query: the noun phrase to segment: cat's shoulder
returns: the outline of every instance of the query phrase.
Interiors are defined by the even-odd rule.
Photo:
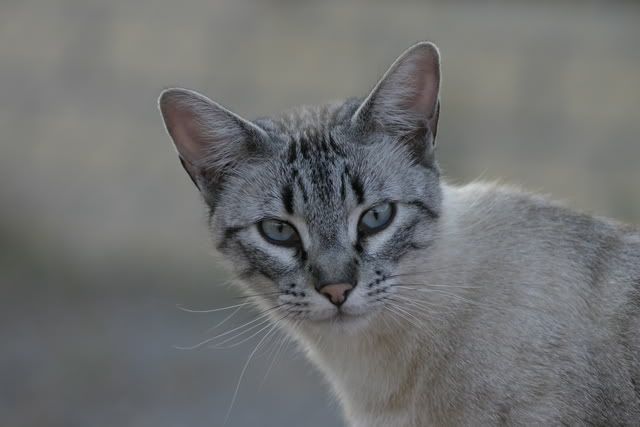
[[[445,184],[443,186],[443,192],[445,207],[453,214],[468,216],[502,217],[521,218],[523,214],[528,217],[541,216],[551,216],[558,217],[580,215],[568,208],[562,203],[547,196],[527,191],[518,186],[504,184],[497,182],[475,181],[461,186]]]
[[[527,191],[517,186],[503,184],[496,182],[483,182],[477,181],[461,186],[443,185],[444,205],[444,211],[449,213],[457,221],[508,226],[522,228],[534,228],[539,231],[547,230],[554,233],[559,229],[568,234],[615,234],[627,236],[632,240],[640,240],[640,232],[638,228],[606,218],[582,212],[569,207],[564,203],[548,196]]]

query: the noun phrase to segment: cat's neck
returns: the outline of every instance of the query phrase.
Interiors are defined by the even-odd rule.
[[[418,333],[417,328],[411,328],[399,323],[392,325],[373,322],[367,330],[356,334],[337,334],[331,337],[323,336],[307,331],[302,338],[302,345],[308,356],[321,370],[331,384],[346,413],[348,420],[358,420],[363,425],[378,425],[372,421],[363,420],[364,413],[377,418],[384,414],[403,412],[405,394],[412,392],[417,366],[425,367],[425,348],[434,348],[432,339],[425,341],[422,333]]]

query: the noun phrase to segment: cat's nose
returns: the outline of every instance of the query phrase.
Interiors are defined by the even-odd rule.
[[[328,284],[323,284],[317,287],[317,289],[320,293],[328,298],[330,302],[339,307],[345,302],[349,294],[353,288],[353,285],[346,283],[330,283]]]

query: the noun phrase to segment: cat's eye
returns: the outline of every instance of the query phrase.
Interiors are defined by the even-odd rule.
[[[276,245],[289,247],[298,245],[300,241],[299,235],[293,226],[286,222],[273,219],[269,219],[261,221],[257,224],[259,232],[268,242]]]
[[[364,236],[373,234],[383,230],[390,224],[394,217],[396,212],[396,206],[392,203],[382,203],[384,204],[377,205],[364,212],[360,219],[358,226],[359,234]]]

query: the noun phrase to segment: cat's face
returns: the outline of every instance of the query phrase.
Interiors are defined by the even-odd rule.
[[[270,138],[280,149],[257,164],[240,164],[220,192],[212,225],[221,249],[243,276],[251,294],[263,294],[268,306],[284,305],[280,312],[292,319],[328,320],[340,315],[348,317],[369,313],[381,307],[383,297],[393,292],[386,279],[397,273],[397,266],[405,254],[428,243],[434,230],[440,199],[436,169],[416,163],[408,149],[383,134],[361,135],[344,124],[327,128],[323,135],[308,132],[295,138],[287,138],[286,134],[269,134]],[[341,307],[331,302],[331,295],[321,291],[332,284],[346,284],[351,286]]]
[[[414,250],[427,248],[436,230],[441,200],[437,166],[433,159],[438,110],[439,65],[437,51],[433,45],[423,43],[413,47],[400,57],[370,95],[362,102],[352,101],[337,105],[300,109],[276,119],[265,119],[249,122],[196,93],[183,90],[167,90],[160,99],[162,112],[183,164],[211,207],[211,227],[218,248],[232,264],[249,293],[278,319],[331,325],[336,322],[363,324],[381,310],[394,293],[393,278],[403,271],[403,258]]]

